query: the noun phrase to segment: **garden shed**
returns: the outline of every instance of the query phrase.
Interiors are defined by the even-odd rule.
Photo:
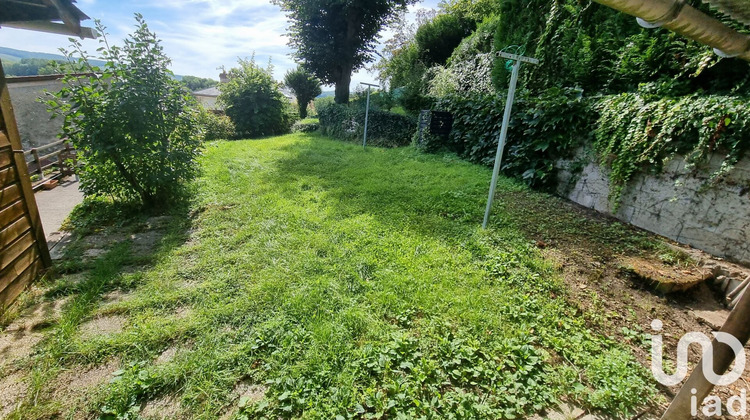
[[[0,63],[0,308],[7,306],[46,268],[52,264],[32,187],[5,76]],[[0,27],[24,29],[66,35],[95,38],[94,30],[81,26],[81,21],[89,18],[73,4],[75,0],[0,0]]]

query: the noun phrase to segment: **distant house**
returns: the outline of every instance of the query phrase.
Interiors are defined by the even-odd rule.
[[[193,92],[193,94],[201,105],[208,110],[222,110],[223,108],[218,102],[218,97],[221,93],[218,86],[208,88]],[[227,73],[224,70],[219,76],[219,84],[227,83],[229,80]]]
[[[219,87],[213,87],[193,92],[193,94],[201,105],[206,109],[211,110],[221,110],[222,108],[218,101],[218,97],[221,93]],[[282,86],[281,85],[280,90],[285,97],[292,103],[296,102],[296,97],[288,87]],[[226,83],[229,79],[227,73],[223,72],[219,76],[220,84]]]
[[[201,105],[206,109],[211,110],[217,110],[221,108],[217,101],[220,91],[217,86],[193,92],[193,94]]]

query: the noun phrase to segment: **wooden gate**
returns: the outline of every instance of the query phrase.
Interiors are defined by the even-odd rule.
[[[51,260],[32,187],[2,66],[0,61],[0,282],[0,310],[12,303],[15,298],[51,264]]]

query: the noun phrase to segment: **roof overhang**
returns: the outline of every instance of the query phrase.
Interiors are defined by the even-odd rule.
[[[30,30],[86,38],[97,38],[97,33],[93,29],[81,26],[81,21],[91,19],[74,5],[75,0],[0,0],[0,27],[5,27]]]

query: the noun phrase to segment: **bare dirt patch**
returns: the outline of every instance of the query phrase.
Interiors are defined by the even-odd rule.
[[[111,316],[103,316],[95,318],[81,325],[80,330],[81,337],[88,338],[100,335],[116,334],[122,331],[127,321],[125,317],[113,315]]]
[[[175,319],[182,320],[187,318],[191,316],[193,312],[192,308],[191,308],[187,306],[181,306],[176,309],[173,316]]]
[[[230,396],[230,399],[235,407],[228,408],[226,412],[221,416],[221,420],[227,420],[232,418],[236,414],[238,407],[235,406],[240,403],[249,406],[257,403],[264,398],[268,388],[264,386],[255,384],[246,380],[238,383],[234,388]]]
[[[21,372],[16,372],[16,373],[5,375],[0,379],[0,418],[4,418],[10,414],[24,398],[27,392],[28,386]]]
[[[180,400],[176,395],[171,394],[146,402],[141,408],[140,417],[145,419],[154,420],[180,419],[187,417],[179,415],[181,411]]]
[[[29,329],[24,328],[20,329],[6,330],[0,337],[0,367],[9,366],[33,354],[34,348],[43,338],[43,334]]]
[[[119,360],[112,360],[105,364],[86,368],[74,367],[60,374],[49,389],[53,389],[53,396],[62,401],[78,397],[82,397],[95,388],[107,382],[113,377],[113,373],[119,368],[120,364]]]
[[[134,234],[129,237],[133,243],[132,250],[135,255],[140,256],[145,256],[154,252],[159,241],[163,238],[164,234],[163,232],[156,230],[150,230],[143,232]]]
[[[176,355],[178,351],[178,347],[170,347],[163,352],[155,359],[154,364],[158,366],[159,365],[163,365],[169,363],[173,360]]]
[[[114,290],[103,295],[102,300],[105,305],[110,305],[118,303],[125,301],[131,297],[132,297],[132,293],[120,290]]]
[[[710,336],[710,332],[721,327],[729,312],[719,291],[712,289],[711,279],[717,272],[706,265],[706,256],[610,218],[550,196],[543,201],[523,191],[505,198],[503,204],[514,217],[530,241],[536,243],[547,260],[557,268],[568,286],[569,292],[567,299],[573,307],[578,307],[592,329],[629,346],[638,360],[646,369],[650,369],[650,346],[644,339],[655,332],[651,330],[651,320],[658,319],[663,321],[664,353],[670,360],[674,358],[678,341],[688,332],[701,332]],[[669,401],[681,387],[659,387],[662,394]],[[700,360],[701,355],[697,346],[691,346],[690,353],[691,368]],[[726,388],[717,388],[714,392],[726,401],[734,390]],[[653,407],[639,418],[663,412],[665,407]],[[656,279],[674,284],[664,289],[655,288]],[[677,258],[675,263],[665,261],[664,251],[670,249],[675,251],[665,259]],[[750,369],[743,379],[736,384],[750,383]],[[533,212],[526,210],[529,205],[535,206]],[[683,254],[689,255],[688,261],[681,258]]]

